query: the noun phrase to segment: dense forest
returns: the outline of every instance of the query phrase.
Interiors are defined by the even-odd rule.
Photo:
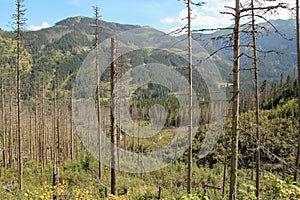
[[[65,19],[48,28],[37,31],[23,30],[26,2],[18,0],[16,14],[13,19],[16,23],[14,31],[0,30],[0,86],[1,102],[0,149],[0,199],[204,199],[208,200],[227,199],[255,200],[262,199],[300,199],[299,170],[299,86],[297,53],[299,49],[296,39],[297,19],[267,21],[254,25],[249,22],[238,27],[241,13],[251,18],[248,12],[252,12],[252,19],[279,7],[274,6],[253,8],[253,3],[245,3],[239,10],[240,1],[232,12],[236,22],[233,27],[204,32],[192,30],[188,22],[187,34],[168,35],[152,28],[108,22],[99,19],[99,7],[94,7],[95,18],[79,16]],[[172,51],[152,47],[139,49],[135,46],[161,41],[173,41]],[[213,87],[206,78],[220,75],[220,80]],[[189,85],[180,85],[179,77],[189,81]],[[180,54],[178,44],[190,49]],[[206,65],[203,71],[197,70],[196,65]],[[210,68],[217,69],[219,74],[211,74]],[[130,34],[139,33],[138,37],[132,39]],[[190,0],[184,2],[190,10]],[[157,39],[156,35],[164,35],[163,39]],[[191,55],[192,65],[186,54]],[[193,6],[203,6],[198,4],[192,2]],[[189,12],[187,19],[192,20]],[[219,96],[213,93],[225,93]],[[85,72],[84,66],[90,67]],[[276,5],[285,8],[283,4]],[[148,33],[143,35],[143,29]]]

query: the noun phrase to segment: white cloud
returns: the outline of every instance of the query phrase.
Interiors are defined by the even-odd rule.
[[[177,20],[171,17],[167,17],[160,20],[160,22],[164,24],[172,24]]]
[[[30,28],[30,30],[35,31],[40,30],[45,28],[49,28],[51,25],[50,26],[47,22],[43,22],[42,25],[39,26],[38,24],[38,26],[32,25],[28,28]]]
[[[219,13],[210,14],[206,11],[198,9],[194,9],[191,14],[192,20],[192,22],[191,23],[193,28],[201,27],[202,28],[211,28],[226,27],[232,24],[232,22],[231,17],[227,15],[223,15]],[[187,17],[187,8],[186,8],[180,12],[177,21],[182,24],[186,24],[187,22],[186,15]]]
[[[231,17],[227,15],[224,15],[220,14],[220,11],[224,11],[224,6],[230,4],[234,3],[234,0],[211,0],[201,7],[193,8],[192,15],[192,24],[193,28],[214,28],[228,26],[232,24]],[[167,17],[163,19],[160,20],[161,23],[166,24],[173,24],[177,26],[185,25],[187,22],[186,15],[187,17],[187,8],[184,8],[184,9],[180,11],[177,18]]]
[[[232,15],[226,14],[222,14],[219,12],[234,12],[230,9],[228,7],[234,8],[235,4],[235,0],[211,0],[206,2],[207,3],[200,7],[194,7],[192,13],[192,27],[195,29],[201,28],[210,29],[216,28],[227,27],[234,23]],[[176,19],[169,17],[160,20],[161,23],[168,24],[172,24],[175,26],[182,26],[187,24],[187,8],[183,8],[185,9],[181,10]],[[292,13],[286,9],[277,9],[276,12],[270,13],[263,15],[268,19],[288,19],[292,17]],[[295,0],[279,0],[277,1],[266,1],[264,6],[277,5],[279,2],[288,4],[288,7],[291,8],[295,7]]]
[[[268,19],[283,19],[285,20],[293,17],[293,13],[287,9],[277,8],[276,11],[271,14],[272,13],[268,13],[267,18]],[[287,4],[287,6],[290,10],[291,9],[295,7],[295,0],[283,0],[279,1],[267,1],[266,6],[268,6],[277,5],[279,2]]]

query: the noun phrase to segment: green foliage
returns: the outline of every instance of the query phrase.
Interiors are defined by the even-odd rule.
[[[82,169],[86,171],[91,170],[91,166],[92,156],[89,154],[86,155],[85,154],[81,160],[80,159],[81,167]]]
[[[41,188],[34,189],[33,191],[27,190],[26,191],[24,194],[24,199],[33,200],[51,200],[55,195],[55,197],[64,199],[66,199],[62,197],[66,195],[66,187],[64,183],[59,185],[53,186],[50,185],[45,182]]]
[[[91,200],[95,198],[95,197],[91,195],[89,190],[87,189],[75,188],[74,187],[72,191],[68,189],[66,184],[64,182],[55,186],[53,186],[45,182],[40,188],[36,188],[32,190],[27,189],[24,194],[23,197],[24,200],[52,200],[54,197],[58,199],[67,200],[71,199],[82,200]]]
[[[273,174],[267,174],[264,176],[265,182],[265,184],[263,188],[263,195],[267,197],[265,198],[276,200],[295,200],[300,199],[300,186],[295,184],[292,177],[289,177],[284,180],[282,180],[277,177]]]
[[[51,48],[56,49],[58,49],[65,53],[69,52],[70,53],[75,54],[87,48],[88,51],[91,48],[88,46],[92,46],[91,42],[89,41],[87,36],[78,32],[71,32],[64,35],[59,39],[57,40],[52,44],[51,43]]]
[[[201,196],[194,194],[188,194],[190,195],[183,196],[179,199],[182,200],[210,200],[209,197],[205,196],[207,195]]]
[[[154,194],[149,191],[145,191],[147,192],[139,197],[138,196],[138,200],[154,200],[159,199],[157,194]]]
[[[250,182],[246,181],[248,182],[243,182],[239,188],[238,193],[238,199],[241,200],[257,200],[255,193],[255,185],[254,187],[253,182]]]

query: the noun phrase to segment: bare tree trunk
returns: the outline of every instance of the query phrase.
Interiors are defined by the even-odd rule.
[[[72,161],[74,158],[74,142],[73,127],[73,122],[72,117],[73,119],[72,111],[73,113],[72,106],[71,104],[70,107],[70,157]],[[70,94],[70,103],[72,103],[72,91]]]
[[[226,179],[227,169],[227,155],[225,155],[224,164],[223,172],[223,176],[222,191],[222,198],[224,198],[225,194]]]
[[[187,2],[188,16],[188,49],[189,69],[189,118],[188,137],[189,141],[188,156],[188,174],[187,193],[190,194],[191,194],[192,184],[192,126],[193,128],[192,119],[192,74],[192,42],[191,23],[191,0],[188,0]]]
[[[100,95],[100,90],[99,63],[98,52],[99,54],[99,9],[97,6],[94,8],[95,16],[95,28],[96,28],[95,33],[95,37],[96,57],[96,70],[97,88],[97,118],[98,116],[97,124],[97,128],[98,146],[98,177],[100,181],[102,177],[102,161],[101,163],[102,157],[102,152],[101,147],[102,149],[101,132],[101,114]]]
[[[54,92],[53,109],[52,113],[53,117],[52,125],[53,139],[53,144],[52,146],[53,150],[52,149],[53,156],[52,154],[53,162],[53,174],[56,174],[53,176],[56,176],[57,160],[57,127],[57,111],[56,113],[57,101],[56,84],[56,80],[54,80]],[[53,178],[54,182],[52,183],[56,183],[55,177]]]
[[[44,168],[47,163],[47,152],[46,143],[47,145],[46,137],[46,133],[45,126],[46,128],[45,111],[45,86],[44,79],[42,79],[42,100],[41,117],[41,130],[42,146],[42,153],[41,151],[42,157],[42,163]]]
[[[127,135],[124,131],[123,137],[124,136],[123,140],[124,146],[124,152],[126,155],[127,150],[127,146],[128,144],[127,139]],[[121,110],[119,110],[119,129],[121,135],[122,132],[122,127],[121,114]],[[119,102],[120,104],[121,105],[122,101],[122,99],[121,98]],[[121,108],[122,106],[120,106],[118,107],[121,109],[123,108]],[[121,70],[120,73],[118,74],[121,74]]]
[[[43,137],[42,126],[42,122],[41,120],[38,124],[39,136],[38,138],[39,142],[39,161],[42,165],[42,172],[44,168],[44,164],[43,151]],[[43,116],[41,115],[43,114],[39,113],[40,118]]]
[[[297,43],[296,41],[297,49],[297,57],[298,75],[298,112],[299,110],[298,119],[298,126],[300,123],[300,52],[299,35],[299,0],[296,0],[296,37]],[[298,129],[299,133],[298,134],[298,147],[297,152],[295,165],[294,180],[295,181],[297,182],[298,169],[299,165],[300,149],[300,129]]]
[[[116,78],[117,74],[116,71],[117,69],[115,61],[116,50],[115,47],[115,42],[114,38],[111,38],[111,56],[112,60],[111,67],[111,117],[111,144],[112,142],[111,149],[111,192],[113,195],[117,195],[117,179],[116,175],[117,169],[116,161],[117,157],[117,153],[115,148],[114,145],[116,145],[117,141],[117,126],[115,118],[116,114],[116,100],[114,91],[117,77]]]
[[[58,95],[58,91],[57,76],[57,72],[55,69],[54,88],[54,93],[53,112],[53,155],[53,186],[55,186],[59,184],[59,164],[60,160],[59,156],[60,156],[59,152],[60,148],[59,141],[59,118],[58,101],[57,103]],[[53,196],[53,199],[58,199],[58,197],[57,196]]]
[[[37,104],[37,91],[36,86],[37,88],[36,80],[35,78],[34,83],[34,97],[35,95],[34,104],[34,120],[35,136],[35,156],[36,164],[38,164],[40,156],[39,151],[40,150],[39,147],[38,130],[37,112],[38,109]]]
[[[256,193],[256,198],[259,199],[259,192],[260,184],[259,180],[260,174],[260,134],[259,127],[260,123],[259,114],[259,88],[258,71],[259,71],[258,67],[257,48],[256,30],[255,25],[255,21],[254,4],[254,0],[251,0],[251,19],[252,17],[251,25],[252,29],[251,31],[253,46],[253,61],[255,73],[255,105],[256,111],[255,109],[256,129],[256,180],[256,188],[255,195]]]
[[[61,162],[60,147],[60,125],[61,127],[60,122],[60,108],[59,110],[60,105],[58,101],[57,102],[58,93],[56,96],[56,103],[57,105],[56,110],[57,108],[56,112],[57,116],[56,114],[56,132],[57,136],[56,140],[57,144],[56,142],[57,147],[56,145],[57,151],[56,149],[57,155],[57,167],[59,167]],[[58,91],[58,87],[56,90],[56,94]]]
[[[120,107],[118,106],[120,102],[119,93],[119,89],[120,88],[116,87],[115,92],[115,108],[116,106],[115,113],[116,127],[117,137],[116,146],[120,147],[121,139],[121,135],[120,118],[120,110],[118,110],[116,109]],[[120,170],[120,150],[118,147],[117,152],[117,162],[118,170]],[[116,60],[116,81],[115,83],[119,82],[118,81],[118,75],[119,73],[118,68],[119,62],[118,64]],[[115,58],[117,58],[117,44],[116,46],[115,44],[116,52]]]
[[[59,181],[59,167],[57,165],[57,158],[55,150],[54,149],[53,165],[53,169],[52,182],[53,180],[52,184],[53,186],[57,186],[60,182]],[[54,194],[53,197],[53,199],[59,199],[59,197]]]
[[[240,87],[239,83],[240,61],[239,55],[240,57],[240,48],[239,50],[240,42],[240,1],[236,0],[235,15],[234,38],[234,55],[233,78],[234,81],[233,86],[233,99],[232,97],[233,104],[232,113],[233,111],[232,122],[232,136],[231,140],[232,144],[231,149],[232,154],[231,163],[230,186],[229,199],[232,200],[236,200],[237,198],[237,188],[238,166],[238,154],[239,146],[238,148],[239,134],[239,99],[240,101],[239,94]]]
[[[70,157],[68,157],[69,155],[69,145],[68,147],[69,141],[69,136],[70,135],[66,134],[62,137],[63,141],[63,163]],[[64,104],[65,103],[64,109],[65,107],[65,112],[61,113],[65,115],[61,116],[65,119],[64,122],[64,133],[68,133],[68,119],[69,115],[68,111],[69,112],[67,100],[65,99]],[[65,96],[64,94],[64,99],[65,97]]]
[[[12,69],[11,68],[10,77],[10,88],[9,97],[10,95],[9,104],[9,138],[9,158],[10,168],[14,168],[15,166],[14,160],[15,162],[14,155],[14,149],[13,130],[13,74],[12,74],[14,70]]]
[[[21,15],[24,14],[21,9],[21,0],[18,0],[17,3],[17,30],[17,80],[17,126],[18,146],[18,179],[19,189],[22,190],[23,188],[23,158],[22,154],[23,146],[23,136],[21,130],[21,95],[20,90],[21,86],[20,82],[21,58],[21,28],[22,24],[21,19]]]
[[[31,106],[29,106],[29,114],[28,112],[29,116],[29,158],[31,162],[33,158],[32,142],[32,117],[31,119],[32,113]]]
[[[5,97],[5,91],[4,74],[2,70],[1,69],[2,74],[1,72],[2,77],[1,82],[1,86],[2,92],[1,90],[2,106],[2,121],[1,125],[2,125],[3,141],[3,167],[6,168],[7,168],[8,162],[8,146],[7,139],[6,124],[6,120]]]

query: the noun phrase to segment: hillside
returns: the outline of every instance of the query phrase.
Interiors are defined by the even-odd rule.
[[[43,30],[26,32],[25,38],[26,38],[24,46],[27,52],[31,70],[30,77],[24,77],[24,80],[35,79],[34,77],[38,77],[40,73],[46,73],[49,80],[45,80],[49,83],[52,82],[51,77],[53,77],[53,71],[57,72],[59,82],[65,89],[70,88],[78,69],[89,52],[93,49],[94,39],[94,20],[86,17],[73,17],[58,22],[52,27]],[[279,81],[281,73],[285,77],[289,75],[295,76],[295,64],[296,60],[295,49],[295,42],[284,38],[275,33],[273,29],[262,30],[258,37],[258,47],[263,51],[276,51],[280,54],[273,53],[259,54],[260,61],[260,78],[261,82],[266,79],[271,83],[275,81]],[[219,70],[222,76],[224,81],[232,82],[231,71],[231,50],[227,49],[219,52],[211,58]],[[126,31],[138,28],[140,26],[126,25],[102,21],[100,21],[100,42],[114,35]],[[195,35],[195,38],[200,38],[200,44],[210,53],[221,47],[222,45],[226,44],[226,40],[212,40],[209,38],[214,38],[227,33],[220,31],[211,34],[203,35]],[[294,20],[277,20],[272,22],[286,38],[294,39]],[[1,46],[1,51],[5,53],[8,49],[8,40],[15,38],[14,33],[10,32],[0,31],[1,40],[7,45]],[[150,62],[165,62],[155,55],[142,55],[145,63]],[[33,96],[32,87],[23,87],[24,91],[24,96]],[[243,57],[242,62],[242,68],[251,68],[251,62]],[[242,74],[242,80],[248,80],[251,75],[248,71],[244,71]],[[249,81],[242,81],[245,87],[249,89],[253,87]],[[248,41],[247,37],[242,35],[242,42],[244,43]],[[130,65],[139,63],[140,61],[133,60]],[[174,65],[180,65],[180,63]]]
[[[297,84],[296,79],[288,79],[281,84],[283,85],[262,91],[262,109],[260,114],[262,131],[261,150],[261,167],[262,172],[261,185],[261,199],[283,200],[298,199],[299,195],[299,185],[295,185],[291,176],[294,162],[297,133],[295,126],[298,117],[296,96]],[[61,148],[62,160],[61,168],[59,176],[61,185],[53,186],[52,182],[53,164],[50,160],[43,164],[30,156],[26,157],[24,168],[24,179],[26,187],[24,192],[19,192],[16,185],[17,169],[2,169],[0,187],[5,189],[0,191],[0,195],[5,199],[37,199],[50,199],[54,196],[64,199],[111,199],[106,197],[109,186],[110,170],[108,166],[103,166],[103,176],[100,182],[98,178],[98,160],[87,151],[77,139],[75,143],[76,149],[76,158],[64,160],[65,148]],[[228,144],[231,131],[231,119],[227,118],[224,129],[213,151],[205,158],[199,159],[196,154],[201,147],[208,125],[200,126],[193,142],[193,162],[193,188],[195,192],[195,199],[224,200],[221,188],[224,186],[226,192],[229,186],[228,169],[230,157]],[[174,163],[154,172],[134,173],[118,172],[118,193],[125,199],[143,200],[150,199],[159,199],[159,188],[162,189],[162,198],[169,199],[185,199],[186,181],[186,164],[187,156],[186,154]],[[252,109],[242,113],[240,123],[241,131],[239,173],[239,200],[255,199],[254,194],[253,157],[255,141],[253,137],[255,124],[255,115]],[[146,154],[157,145],[163,145],[169,140],[173,133],[165,130],[155,137],[133,142],[132,138],[128,139],[128,150]],[[68,136],[63,125],[60,129],[63,136],[61,146]],[[51,124],[51,116],[46,120]],[[46,143],[51,145],[51,139]],[[51,131],[47,132],[51,136]],[[33,151],[35,152],[35,145]]]
[[[20,128],[22,133],[24,170],[24,191],[18,189],[18,138],[16,134],[17,127],[16,50],[16,32],[0,31],[0,55],[1,105],[0,148],[3,153],[0,159],[0,196],[4,199],[135,199],[139,200],[154,199],[225,199],[229,190],[230,147],[232,130],[231,106],[226,104],[232,95],[230,84],[232,80],[232,72],[231,49],[218,52],[208,60],[203,61],[209,54],[222,46],[227,40],[210,40],[226,33],[218,32],[200,36],[200,45],[193,45],[193,112],[192,127],[194,135],[192,153],[193,166],[192,197],[185,196],[187,185],[188,142],[187,131],[189,127],[188,78],[186,42],[177,37],[167,35],[150,27],[141,30],[139,26],[126,25],[101,21],[99,60],[101,76],[97,77],[95,72],[94,29],[94,20],[86,17],[73,17],[58,22],[55,26],[38,31],[27,31],[23,36],[21,68],[21,123]],[[256,128],[260,128],[261,170],[261,199],[287,200],[300,198],[299,184],[295,184],[290,176],[293,174],[298,130],[297,89],[297,81],[294,74],[295,52],[294,42],[280,37],[273,32],[263,29],[258,38],[259,47],[267,51],[274,50],[279,51],[283,54],[261,54],[260,86],[260,123],[256,125],[254,106],[255,97],[252,92],[251,72],[242,70],[242,96],[240,106],[239,174],[238,179],[239,200],[255,199],[254,157],[257,146]],[[105,39],[125,31],[130,31],[117,36],[116,64],[119,77],[116,92],[111,93],[111,41]],[[112,153],[111,136],[117,136],[117,162],[118,198],[110,195]],[[274,22],[287,37],[293,37],[294,30],[293,20],[284,21],[278,20]],[[100,77],[100,100],[96,100],[96,85],[94,81]],[[251,62],[243,57],[242,68],[251,68]],[[246,35],[242,35],[242,42],[248,42]],[[248,53],[250,49],[242,48],[243,52]],[[222,77],[215,71],[215,67],[219,70]],[[202,66],[201,70],[197,71],[197,66]],[[224,89],[227,93],[227,99],[223,93]],[[116,113],[110,108],[117,108]]]
[[[259,70],[259,76],[261,83],[266,79],[270,83],[279,81],[281,73],[286,78],[288,75],[295,76],[296,71],[296,53],[295,30],[295,19],[290,19],[288,20],[279,20],[271,21],[272,26],[267,23],[262,23],[258,25],[257,43],[260,72]],[[230,34],[230,30],[225,30],[223,31],[219,31],[209,34],[203,34],[195,33],[194,36],[203,46],[207,51],[211,53],[219,49],[224,46],[228,46],[232,45],[232,41],[227,38],[222,38],[222,36]],[[227,62],[231,63],[232,57],[232,48],[229,48],[218,51],[217,55]],[[241,63],[241,68],[251,68],[252,62],[246,56],[242,56]],[[251,36],[245,33],[241,33],[241,45],[248,45],[251,41]],[[249,83],[249,72],[243,71],[241,75],[244,81],[240,81],[244,84],[247,79]],[[240,51],[251,56],[251,49],[243,46]],[[248,26],[243,26],[241,30],[247,31]]]

